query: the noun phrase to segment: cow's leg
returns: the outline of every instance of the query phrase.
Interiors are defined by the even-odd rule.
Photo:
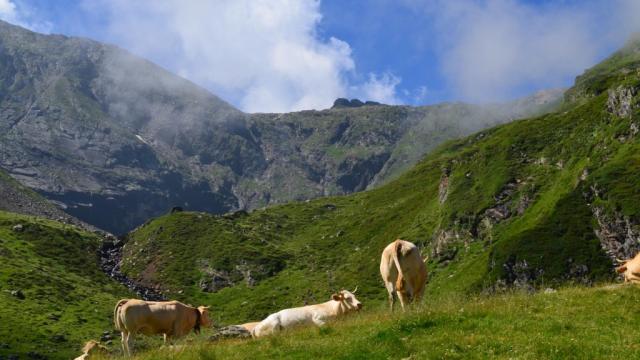
[[[395,291],[393,283],[388,281],[385,281],[385,286],[388,292],[389,303],[390,307],[390,311],[393,312],[394,308],[395,301],[395,297],[394,295]]]
[[[401,307],[404,312],[405,310],[405,306],[408,305],[408,300],[406,296],[404,291],[398,291],[397,294],[400,301]]]
[[[126,347],[126,332],[122,331],[121,334],[121,343],[122,349],[124,356],[127,356],[128,354]]]
[[[421,302],[422,299],[424,295],[425,287],[424,285],[421,285],[414,295],[414,301],[419,302],[417,303]]]
[[[129,356],[132,356],[132,345],[134,334],[130,332],[129,332],[127,336],[127,341],[126,346],[127,344],[127,351]]]
[[[130,343],[131,337],[131,333],[129,332],[122,332],[122,339],[123,351],[125,354],[125,356],[129,357],[131,356]]]
[[[326,322],[322,317],[317,315],[313,315],[312,320],[313,323],[320,327],[324,326],[326,323]]]
[[[407,302],[408,303],[410,304],[414,302],[415,298],[415,294],[413,290],[413,287],[409,286],[408,286],[405,293],[406,294]]]
[[[401,305],[403,311],[407,310],[406,309],[406,305],[407,307],[412,300],[413,290],[410,283],[405,281],[405,285],[403,290],[397,292]]]
[[[253,329],[252,334],[255,338],[261,337],[263,336],[270,335],[281,329],[281,327],[279,319],[269,317],[264,320]]]

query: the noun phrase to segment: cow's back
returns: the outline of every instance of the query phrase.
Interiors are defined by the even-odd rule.
[[[387,246],[383,252],[383,256],[381,262],[381,274],[383,271],[383,265],[389,269],[389,281],[396,281],[398,270],[402,273],[403,279],[401,280],[411,283],[412,287],[416,291],[422,289],[426,280],[427,274],[426,267],[422,258],[418,247],[414,244],[404,240],[398,239]],[[397,267],[392,259],[396,255],[398,262]],[[400,269],[396,270],[399,265]],[[386,276],[383,273],[383,278]],[[388,263],[390,265],[384,265]]]

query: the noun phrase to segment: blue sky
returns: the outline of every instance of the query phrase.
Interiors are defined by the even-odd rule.
[[[0,18],[42,32],[82,36],[118,45],[197,83],[243,110],[253,112],[328,108],[336,97],[353,97],[390,103],[419,105],[448,101],[491,102],[507,100],[547,88],[570,86],[575,77],[622,45],[631,33],[640,31],[640,0],[271,0],[221,0],[217,1],[175,0],[138,1],[120,0],[0,0]]]

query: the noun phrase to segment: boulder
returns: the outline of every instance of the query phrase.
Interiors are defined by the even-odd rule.
[[[251,336],[250,332],[245,328],[241,326],[237,325],[232,325],[224,327],[217,330],[209,339],[211,341],[216,341],[221,339],[232,338],[250,338]]]
[[[24,293],[20,290],[13,290],[9,293],[13,296],[20,300],[24,300],[25,298],[25,297]]]

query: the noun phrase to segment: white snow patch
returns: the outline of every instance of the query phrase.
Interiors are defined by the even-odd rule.
[[[135,137],[143,143],[150,146],[150,145],[145,139],[140,136],[141,135],[136,134]]]

